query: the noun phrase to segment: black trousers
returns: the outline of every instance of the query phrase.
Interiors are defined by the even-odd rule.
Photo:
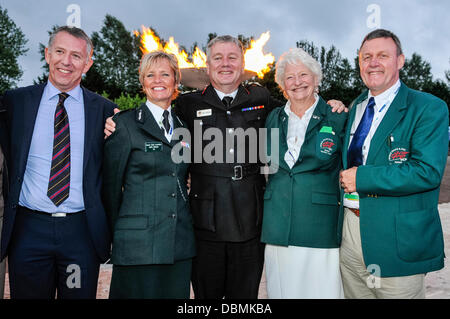
[[[57,291],[57,299],[92,299],[96,297],[97,285],[100,262],[90,237],[86,220],[86,216],[84,212],[69,214],[65,217],[52,217],[47,214],[34,212],[20,206],[17,211],[8,257],[11,298],[28,299],[54,299]]]
[[[257,299],[264,261],[264,246],[259,237],[245,242],[219,242],[196,240],[197,255],[193,260],[192,278],[191,278],[195,296],[196,299]]]

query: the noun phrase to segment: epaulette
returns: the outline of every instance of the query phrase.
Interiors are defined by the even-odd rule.
[[[135,108],[131,108],[131,109],[122,110],[119,112],[114,114],[112,117],[113,120],[118,117],[122,116],[124,114],[129,112],[133,110],[135,110]]]
[[[202,92],[200,90],[196,89],[188,91],[186,91],[181,93],[181,95],[184,95],[182,96],[194,93],[197,93]]]
[[[248,82],[246,85],[247,87],[254,86],[264,87],[258,82],[252,81],[254,82]]]

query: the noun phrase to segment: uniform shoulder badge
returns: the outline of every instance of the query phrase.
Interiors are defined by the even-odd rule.
[[[252,86],[256,86],[263,87],[259,82],[251,81],[253,82],[248,82],[246,86],[248,87]]]
[[[193,89],[195,90],[184,91],[180,94],[183,95],[187,95],[195,93],[199,93],[201,91],[197,89]]]
[[[122,110],[120,112],[116,113],[112,116],[113,119],[123,116],[125,114],[129,113],[133,110],[135,110],[135,108],[130,109]]]

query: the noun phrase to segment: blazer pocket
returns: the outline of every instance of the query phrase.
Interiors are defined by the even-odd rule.
[[[335,135],[330,133],[320,132],[317,134],[316,147],[316,154],[317,158],[325,161],[335,157],[333,156],[337,154],[339,147],[339,138]]]
[[[144,215],[127,215],[129,216],[125,216],[119,217],[115,225],[115,230],[143,230],[148,228],[148,217]]]
[[[396,215],[397,249],[399,257],[403,260],[409,262],[417,262],[432,259],[440,256],[443,252],[444,247],[442,229],[437,209],[432,208],[429,209],[411,212],[400,213]]]
[[[339,201],[339,196],[338,194],[324,193],[313,192],[312,195],[312,203],[314,204],[327,205],[333,205],[337,206]]]
[[[214,207],[214,187],[210,186],[197,190],[192,189],[190,193],[190,205],[194,223],[194,227],[198,229],[207,230],[215,232],[216,230],[215,226]]]

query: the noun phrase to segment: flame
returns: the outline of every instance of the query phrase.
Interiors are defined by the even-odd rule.
[[[270,38],[270,32],[268,31],[263,33],[258,40],[251,40],[250,48],[246,50],[244,57],[245,63],[245,68],[256,73],[259,78],[263,78],[264,74],[270,71],[270,65],[274,63],[275,57],[271,53],[267,54],[263,54],[263,48]]]
[[[175,42],[173,37],[170,37],[168,42],[163,46],[159,37],[149,28],[142,26],[142,32],[134,31],[134,35],[141,38],[141,49],[144,54],[157,50],[164,50],[175,55],[177,57],[180,68],[206,68],[207,55],[201,50],[197,46],[191,58],[184,50],[180,50],[179,44]],[[261,35],[259,39],[251,41],[250,48],[245,51],[244,57],[245,58],[245,69],[256,73],[258,77],[262,78],[266,72],[270,71],[270,66],[275,60],[274,56],[270,53],[265,55],[263,52],[263,48],[270,38],[270,32],[268,31]]]

